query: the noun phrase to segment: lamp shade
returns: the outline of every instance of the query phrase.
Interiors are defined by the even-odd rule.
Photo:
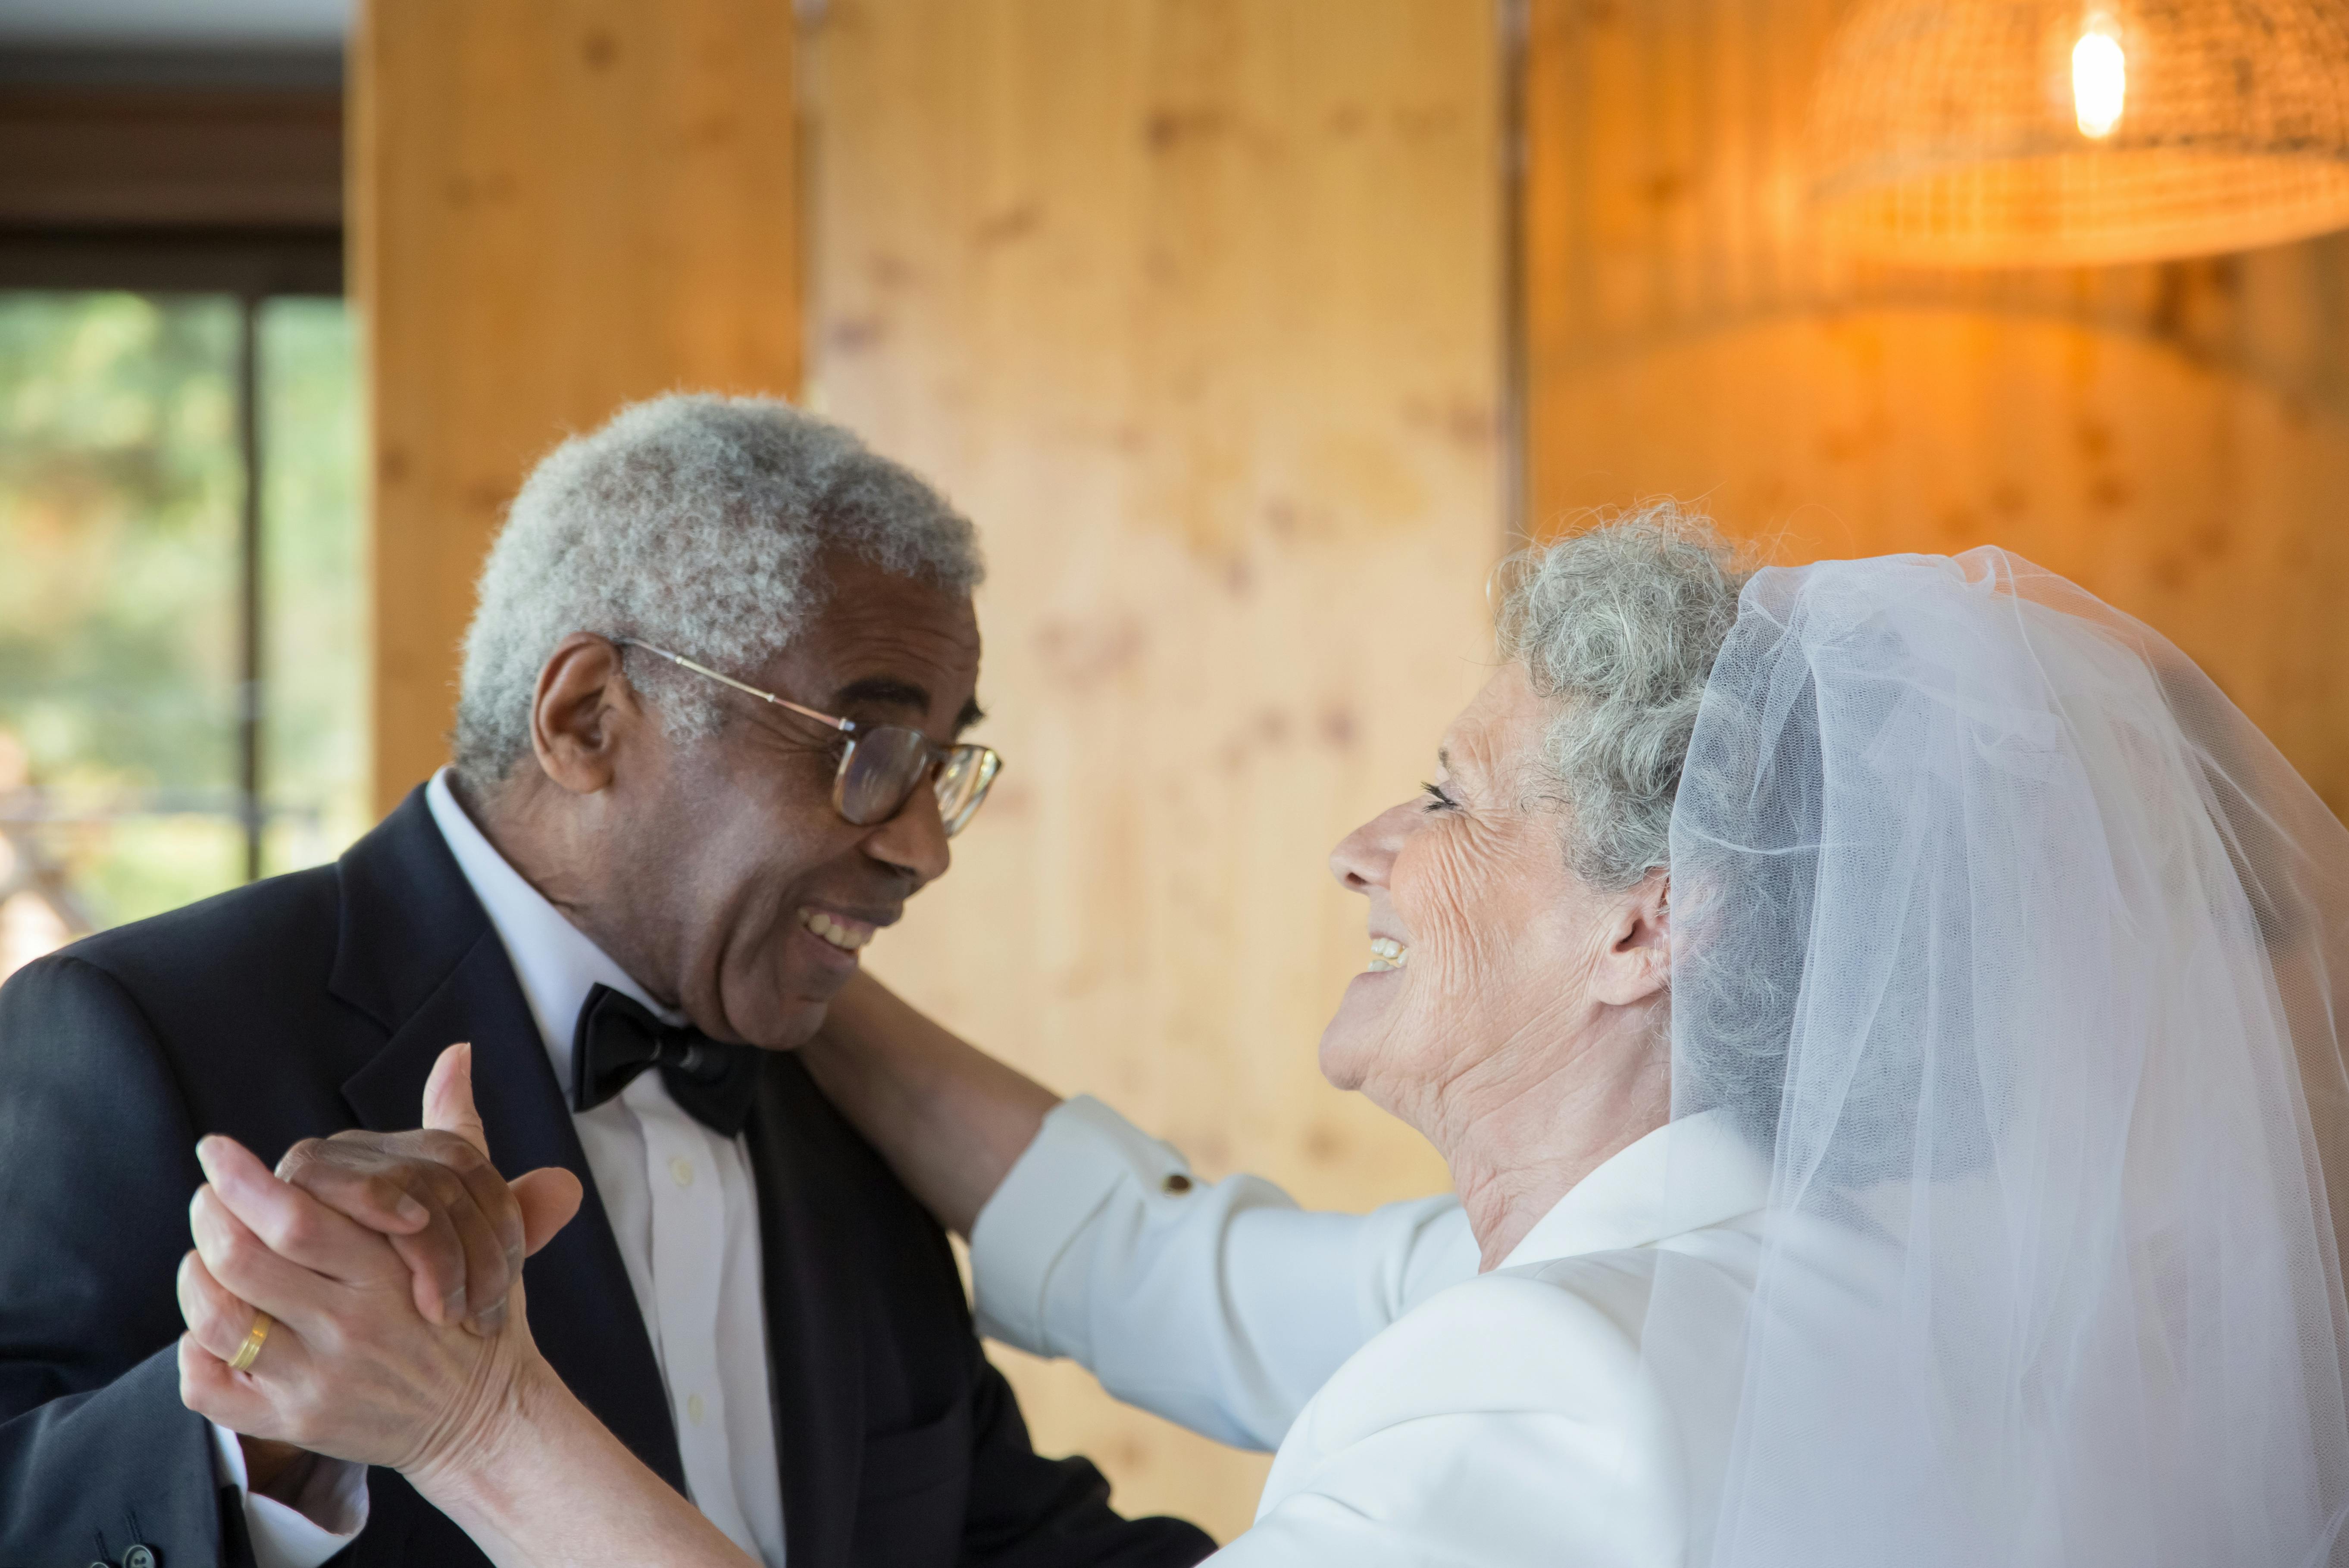
[[[1811,197],[1824,231],[1856,252],[1891,260],[1960,265],[2089,264],[2200,254],[2284,242],[2349,224],[2349,3],[2320,0],[1857,0],[1827,42],[1810,110]]]

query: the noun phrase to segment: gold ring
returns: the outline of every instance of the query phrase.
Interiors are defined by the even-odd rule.
[[[273,1324],[268,1315],[256,1309],[254,1321],[243,1343],[228,1365],[232,1371],[244,1372],[252,1367],[261,1351]]]

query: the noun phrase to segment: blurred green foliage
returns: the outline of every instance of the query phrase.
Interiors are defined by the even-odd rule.
[[[264,868],[274,873],[330,860],[369,825],[367,562],[359,490],[361,437],[352,319],[341,299],[285,298],[264,303],[260,319],[264,553],[265,716],[263,775],[274,814],[265,841]]]
[[[81,912],[99,925],[140,917],[231,886],[243,876],[243,838],[236,818],[239,516],[244,481],[236,439],[237,302],[218,296],[0,293],[0,772],[25,772],[44,809],[65,819],[35,836],[41,859],[63,864]],[[328,857],[363,825],[366,671],[362,562],[356,494],[357,407],[350,326],[340,301],[267,301],[259,318],[264,452],[265,799],[273,810],[267,857],[273,870]]]

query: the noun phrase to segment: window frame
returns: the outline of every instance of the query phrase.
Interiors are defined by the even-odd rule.
[[[271,299],[344,296],[342,60],[338,50],[16,50],[0,57],[0,290],[231,295],[238,305],[234,426],[243,486],[239,517],[236,819],[243,833],[245,881],[262,876],[269,811],[264,731],[267,610],[263,506],[268,477],[261,431],[260,315]],[[71,926],[89,924],[78,909],[50,900]]]

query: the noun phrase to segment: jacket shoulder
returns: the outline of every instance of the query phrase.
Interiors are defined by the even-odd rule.
[[[205,1010],[222,1006],[258,1026],[276,1004],[300,1000],[295,1015],[277,1017],[279,1024],[315,1026],[314,1002],[332,990],[379,1024],[398,1016],[449,972],[477,938],[486,921],[432,820],[420,788],[334,862],[261,881],[78,941],[52,956],[87,965],[110,976],[143,1006],[162,1006],[175,1021],[201,1025]]]
[[[1575,1267],[1489,1273],[1441,1291],[1375,1336],[1335,1375],[1315,1400],[1321,1424],[1361,1432],[1460,1411],[1547,1410],[1594,1418],[1609,1406],[1638,1398],[1644,1321],[1652,1277],[1652,1255],[1631,1252],[1577,1258]]]
[[[257,978],[280,983],[295,975],[316,975],[322,983],[332,963],[338,934],[339,870],[331,863],[268,879],[78,940],[38,964],[84,964],[110,976],[138,999],[159,994],[181,998],[253,985]]]

